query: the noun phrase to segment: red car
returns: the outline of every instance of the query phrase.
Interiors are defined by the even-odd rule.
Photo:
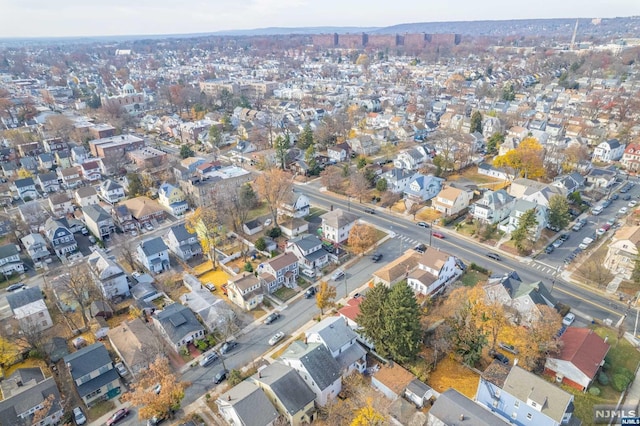
[[[436,238],[443,239],[445,238],[445,235],[441,233],[437,232],[433,232],[432,235],[432,236]]]
[[[106,425],[109,426],[113,425],[117,423],[121,420],[125,418],[129,413],[129,410],[126,408],[122,408],[117,411],[107,420]]]

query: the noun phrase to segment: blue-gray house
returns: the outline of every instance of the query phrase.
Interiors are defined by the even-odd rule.
[[[441,190],[444,179],[430,175],[425,175],[418,173],[416,173],[411,180],[404,191],[404,194],[409,198],[419,202],[431,199],[438,195]]]

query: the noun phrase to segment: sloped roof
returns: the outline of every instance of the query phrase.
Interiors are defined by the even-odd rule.
[[[461,424],[460,418],[463,418],[465,424],[477,426],[507,426],[510,424],[480,405],[475,403],[470,399],[453,388],[450,388],[438,397],[430,410],[430,415],[438,419],[446,425],[454,425]]]
[[[337,362],[325,346],[319,343],[305,344],[299,341],[294,341],[280,358],[285,359],[296,359],[300,361],[309,375],[321,390],[325,389],[331,385],[340,378],[340,368]]]
[[[98,223],[102,221],[110,219],[111,217],[101,206],[97,205],[88,205],[82,208],[82,210],[84,215],[92,220],[93,222]]]
[[[322,340],[329,350],[333,352],[338,350],[350,341],[355,339],[357,336],[351,328],[347,326],[346,321],[341,316],[332,316],[324,319],[307,330],[305,333],[307,337],[313,334],[317,334]]]
[[[283,405],[289,414],[295,414],[304,408],[315,399],[315,394],[308,386],[296,371],[290,367],[280,362],[276,362],[269,365],[251,377],[252,381],[261,383],[271,388],[276,397]]]
[[[411,381],[415,379],[414,375],[399,365],[395,363],[390,365],[381,365],[379,370],[372,376],[378,381],[394,392],[397,395],[402,395]]]
[[[43,299],[42,291],[39,286],[34,286],[36,287],[31,287],[11,293],[7,295],[7,301],[12,310],[15,310],[19,308]]]
[[[112,362],[107,350],[103,343],[98,342],[83,348],[73,353],[68,355],[63,358],[65,364],[71,366],[71,375],[74,381],[75,380],[99,368]]]
[[[162,252],[168,250],[168,248],[164,242],[161,237],[156,237],[154,238],[146,239],[139,244],[143,252],[146,256],[151,256]]]
[[[16,244],[12,243],[10,243],[2,246],[0,246],[0,259],[4,259],[11,256],[18,254],[18,250]]]
[[[560,339],[563,345],[560,354],[557,358],[563,360],[571,362],[581,371],[590,378],[594,377],[599,368],[600,364],[609,350],[610,345],[606,342],[592,330],[585,328],[573,327],[569,327],[562,335]]]
[[[348,212],[346,212],[339,208],[337,208],[332,211],[326,213],[320,216],[324,224],[334,228],[341,228],[347,225],[356,221],[359,217],[358,215]]]
[[[127,366],[133,370],[134,374],[138,369],[146,366],[150,360],[149,357],[156,348],[154,344],[158,340],[151,330],[139,317],[134,320],[130,321],[125,321],[118,326],[108,331],[107,335],[111,343],[122,357]]]
[[[245,380],[221,395],[218,400],[220,405],[226,404],[231,405],[244,426],[264,426],[271,425],[278,418],[278,413],[267,397],[263,390],[255,384],[249,381]]]
[[[360,305],[364,298],[361,297],[357,298],[352,298],[347,301],[345,306],[338,310],[339,314],[355,322],[356,322],[356,319],[360,312]]]
[[[420,254],[412,250],[408,250],[403,255],[386,265],[374,272],[373,275],[386,282],[390,283],[395,281],[406,274],[408,272],[412,270],[419,264]]]
[[[176,343],[180,342],[185,336],[195,331],[204,329],[193,313],[190,309],[178,303],[174,303],[167,306],[161,311],[156,311],[155,318],[161,325],[165,331],[171,342]]]
[[[444,266],[451,256],[450,254],[432,247],[427,247],[425,253],[420,255],[418,262],[422,265],[429,267],[438,271]]]
[[[170,232],[174,235],[177,241],[180,242],[188,240],[188,239],[196,236],[196,234],[194,233],[190,233],[186,228],[184,223],[181,224],[177,225],[176,225],[170,228]]]

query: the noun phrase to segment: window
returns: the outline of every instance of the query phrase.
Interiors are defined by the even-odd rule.
[[[532,420],[532,413],[527,413],[527,416],[526,416],[528,420]]]
[[[519,402],[521,401],[516,400],[514,403],[514,407],[517,408],[519,408]]]

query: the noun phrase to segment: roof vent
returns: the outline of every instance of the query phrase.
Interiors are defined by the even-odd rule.
[[[464,414],[460,414],[459,419],[460,421],[464,421],[465,417]]]

